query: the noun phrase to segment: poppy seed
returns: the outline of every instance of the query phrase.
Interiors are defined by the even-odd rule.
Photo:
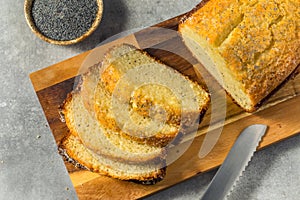
[[[65,41],[75,39],[79,37],[85,33],[91,28],[94,21],[95,21],[98,9],[98,5],[96,0],[34,0],[33,3],[31,12],[33,20],[36,26],[41,33],[45,36],[51,39],[61,41]]]

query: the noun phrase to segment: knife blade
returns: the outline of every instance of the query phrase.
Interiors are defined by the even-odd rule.
[[[250,161],[255,151],[267,129],[267,126],[262,124],[256,124],[247,127],[243,130],[231,149],[226,158],[209,185],[203,196],[202,196],[201,200],[220,200],[225,198],[230,192],[232,188],[238,179],[242,174],[246,167]]]

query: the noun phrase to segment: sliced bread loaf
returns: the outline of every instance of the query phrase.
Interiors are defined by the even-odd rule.
[[[93,81],[97,80],[95,76],[99,71],[99,65],[91,67],[88,72],[81,76],[81,80],[75,90],[69,94],[64,103],[62,111],[67,125],[70,131],[70,135],[63,140],[61,147],[66,150],[67,155],[82,165],[90,170],[101,174],[106,175],[123,180],[133,180],[145,184],[153,184],[163,179],[166,169],[166,150],[162,148],[150,146],[145,144],[138,143],[135,141],[120,136],[118,132],[103,128],[96,119],[89,102],[92,98]]]
[[[90,170],[124,180],[153,181],[161,180],[165,174],[166,156],[166,151],[163,147],[170,143],[179,133],[183,133],[186,127],[182,128],[182,124],[170,119],[170,113],[179,115],[185,126],[198,127],[199,115],[204,112],[209,101],[209,95],[202,87],[191,81],[176,71],[162,64],[141,51],[129,45],[120,45],[110,50],[101,64],[91,67],[88,72],[82,75],[78,85],[65,101],[62,111],[67,125],[70,131],[70,135],[66,137],[62,144],[68,155]],[[146,102],[145,106],[151,109],[152,105],[160,108],[147,114],[139,102]],[[131,66],[130,59],[138,65]],[[127,64],[123,65],[125,55]],[[110,67],[113,63],[117,67]]]
[[[226,1],[218,0],[210,0],[206,4],[202,4],[187,15],[179,26],[179,30],[186,45],[194,55],[216,79],[239,105],[247,111],[254,111],[262,101],[266,97],[290,75],[300,63],[300,39],[299,35],[300,19],[300,2],[295,0],[291,1],[283,0],[259,0],[251,1],[247,0],[243,1],[230,0]]]

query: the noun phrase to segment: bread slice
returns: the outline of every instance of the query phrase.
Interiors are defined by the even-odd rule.
[[[87,148],[98,154],[111,159],[120,161],[133,163],[148,162],[162,162],[165,158],[165,150],[161,148],[150,146],[145,144],[141,144],[131,140],[121,137],[118,133],[108,129],[103,128],[94,117],[85,107],[83,103],[83,97],[79,91],[70,93],[64,104],[62,112],[63,112],[66,123],[69,129],[71,134],[78,137]]]
[[[100,76],[100,81],[96,89],[95,98],[95,110],[99,121],[102,125],[120,132],[126,137],[155,146],[164,146],[174,139],[179,132],[182,133],[187,131],[185,127],[198,126],[199,120],[199,116],[206,110],[209,100],[209,95],[202,87],[185,77],[175,70],[159,62],[144,52],[126,44],[122,44],[112,49],[108,54],[108,62],[103,63],[103,71]]]
[[[91,171],[95,172],[115,178],[123,180],[132,180],[147,184],[153,184],[163,179],[166,173],[165,162],[157,163],[143,163],[139,164],[126,162],[122,162],[115,160],[110,159],[102,155],[96,154],[92,151],[84,146],[80,139],[73,135],[69,135],[62,141],[61,146],[66,152],[68,156]]]
[[[300,10],[300,2],[296,0],[257,0],[253,1],[245,0],[241,1],[231,0],[226,1],[218,0],[210,0],[206,4],[202,4],[187,15],[179,26],[179,30],[186,45],[194,55],[216,79],[225,89],[232,98],[244,109],[250,112],[255,111],[262,101],[291,74],[300,63],[300,18],[299,14]]]
[[[101,74],[101,80],[108,93],[112,94],[115,90],[117,83],[119,88],[118,93],[123,89],[120,83],[120,78],[124,79],[124,75],[130,70],[141,68],[141,72],[136,70],[136,73],[141,73],[145,67],[161,64],[163,65],[161,62],[150,56],[146,52],[139,50],[133,46],[126,44],[122,44],[112,49],[106,56],[106,60],[103,64],[103,70]],[[132,87],[128,82],[126,86],[128,90],[132,90],[130,102],[134,110],[145,116],[149,116],[149,112],[154,104],[158,105],[167,112],[167,121],[179,125],[181,117],[181,105],[180,97],[175,96],[173,91],[166,87],[156,81],[158,84],[150,84],[144,83],[140,88]],[[197,97],[198,104],[201,105],[207,104],[208,100],[207,94],[200,85],[190,80],[186,77],[183,78],[190,84],[190,86]],[[173,78],[172,75],[165,73],[169,76],[164,78],[163,74],[158,74],[160,70],[156,72],[155,76],[162,80],[169,78]],[[164,65],[162,68],[163,69],[167,67],[171,74],[180,74],[171,68]],[[176,79],[172,84],[176,85]],[[203,109],[200,105],[199,110]],[[133,76],[129,78],[137,78]],[[127,81],[123,81],[123,87],[125,82]],[[152,82],[156,82],[153,79]],[[193,112],[192,110],[188,112]]]

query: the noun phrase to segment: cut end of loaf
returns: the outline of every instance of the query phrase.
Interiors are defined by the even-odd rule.
[[[240,1],[230,0],[226,1],[214,0],[210,0],[204,6],[194,10],[189,14],[184,19],[179,26],[179,30],[186,45],[194,55],[224,88],[227,92],[234,100],[238,104],[245,110],[250,112],[255,111],[261,102],[293,72],[300,62],[299,14],[299,9],[300,3],[283,0],[278,1],[272,0]]]
[[[210,73],[218,82],[239,105],[244,109],[248,111],[252,111],[256,109],[256,104],[252,101],[251,97],[247,94],[242,85],[234,76],[226,66],[225,61],[219,54],[216,50],[212,48],[205,38],[202,38],[196,33],[188,27],[181,26],[180,29],[181,34],[184,41],[187,46],[193,54]]]

